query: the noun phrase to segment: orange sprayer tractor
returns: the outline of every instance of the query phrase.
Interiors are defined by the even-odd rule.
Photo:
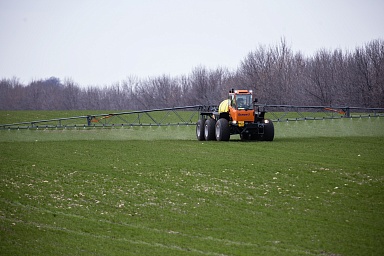
[[[243,140],[249,140],[272,141],[274,138],[274,127],[272,121],[264,118],[265,112],[261,107],[256,104],[257,100],[253,100],[252,94],[252,90],[237,90],[231,89],[229,92],[228,99],[221,102],[218,108],[214,109],[214,111],[202,112],[196,126],[196,135],[198,140],[208,140],[227,141],[230,139],[230,135],[239,134],[242,141]]]

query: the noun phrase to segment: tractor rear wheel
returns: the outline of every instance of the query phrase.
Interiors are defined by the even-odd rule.
[[[268,119],[265,120],[264,129],[264,134],[261,134],[259,138],[262,141],[273,141],[274,137],[274,126],[272,121]]]
[[[228,120],[224,118],[220,118],[216,123],[216,140],[219,141],[229,141],[230,137],[230,131],[229,124]]]
[[[204,137],[206,141],[213,140],[215,139],[215,128],[216,120],[212,118],[208,119],[205,122]]]
[[[205,119],[199,119],[196,125],[196,136],[198,141],[203,141],[205,139],[204,136],[205,123]]]

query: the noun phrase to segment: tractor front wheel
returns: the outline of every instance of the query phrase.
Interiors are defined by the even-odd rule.
[[[204,136],[205,123],[205,119],[199,119],[196,125],[196,136],[198,141],[203,141],[205,139]]]
[[[261,134],[259,138],[262,141],[273,141],[274,137],[274,126],[272,121],[268,119],[265,120],[264,129],[264,134]]]
[[[213,140],[215,139],[215,128],[216,120],[212,118],[208,119],[205,122],[204,136],[206,141]]]
[[[229,124],[228,120],[224,118],[220,118],[216,123],[216,140],[219,141],[229,141],[230,137],[230,131]]]

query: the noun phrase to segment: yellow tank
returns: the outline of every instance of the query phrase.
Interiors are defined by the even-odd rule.
[[[228,112],[229,110],[229,99],[225,99],[227,100],[222,101],[219,106],[219,113]]]

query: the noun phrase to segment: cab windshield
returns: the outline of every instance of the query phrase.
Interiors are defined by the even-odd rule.
[[[247,94],[241,95],[237,94],[239,95],[236,95],[236,105],[237,109],[252,109],[252,96],[251,94]]]

